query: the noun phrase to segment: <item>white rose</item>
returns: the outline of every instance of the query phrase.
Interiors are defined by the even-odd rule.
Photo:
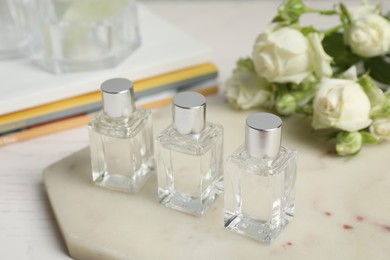
[[[258,75],[266,79],[270,82],[283,83],[290,82],[300,84],[314,70],[318,77],[326,76],[330,76],[332,72],[330,65],[331,58],[325,52],[321,44],[322,37],[317,33],[310,33],[307,38],[299,31],[288,27],[275,30],[267,30],[258,36],[253,49],[252,56],[255,68]]]
[[[379,118],[374,120],[369,129],[371,133],[372,134],[380,140],[390,140],[390,118]]]
[[[351,80],[339,79],[334,79],[324,78],[319,84],[318,89],[313,102],[313,117],[312,126],[316,129],[330,128],[331,127],[351,132],[357,131],[369,126],[372,121],[369,117],[370,107],[370,101],[359,84]]]
[[[226,85],[226,92],[225,94],[229,102],[234,108],[239,109],[248,109],[256,107],[270,107],[272,103],[272,95],[267,89],[268,84],[265,80],[258,77],[254,71],[245,67],[239,66],[233,73],[231,77],[227,80]]]
[[[351,48],[354,53],[360,56],[365,57],[372,57],[376,56],[383,55],[389,52],[390,44],[390,22],[381,16],[376,14],[369,14],[354,21],[353,20],[351,27],[346,31],[345,36],[345,41]]]
[[[311,70],[310,57],[310,46],[309,42],[302,33],[297,30],[289,28],[283,28],[273,31],[268,30],[259,35],[254,46],[252,55],[256,71],[258,75],[265,78],[270,82],[284,83],[291,82],[298,84],[309,75]]]

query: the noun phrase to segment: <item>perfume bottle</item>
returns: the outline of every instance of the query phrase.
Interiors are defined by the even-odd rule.
[[[160,133],[156,139],[157,149],[157,159],[158,195],[160,203],[168,207],[194,215],[201,216],[205,211],[217,198],[223,189],[223,127],[217,124],[212,123],[205,121],[206,109],[206,100],[204,96],[195,92],[183,92],[176,95],[173,100],[173,122],[170,126]]]
[[[228,157],[225,173],[224,225],[228,229],[266,243],[269,243],[277,237],[294,216],[294,187],[296,176],[296,170],[297,152],[281,146],[281,137],[282,119],[270,113],[256,113],[249,116],[246,121],[245,144],[241,146]]]
[[[137,192],[147,180],[151,173],[155,167],[153,148],[153,139],[151,113],[149,110],[137,109],[134,103],[134,92],[132,82],[126,79],[120,78],[115,78],[106,81],[101,85],[101,89],[103,104],[103,110],[97,114],[95,118],[90,121],[89,126],[91,159],[92,167],[92,176],[94,183],[105,188],[127,192]]]

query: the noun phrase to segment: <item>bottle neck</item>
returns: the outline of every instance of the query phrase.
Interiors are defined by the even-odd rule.
[[[109,116],[103,109],[102,114],[105,120],[114,124],[126,124],[131,121],[131,120],[133,113],[128,116],[114,117]]]

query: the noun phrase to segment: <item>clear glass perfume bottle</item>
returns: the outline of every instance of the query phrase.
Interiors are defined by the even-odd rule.
[[[160,203],[168,207],[195,215],[201,216],[205,211],[216,199],[223,189],[223,127],[214,123],[206,122],[205,118],[206,106],[206,101],[203,95],[193,92],[183,92],[176,95],[173,100],[173,123],[159,135],[156,140],[157,146],[157,160],[158,194]]]
[[[297,152],[281,146],[281,135],[282,119],[270,113],[257,113],[249,116],[246,121],[245,144],[240,147],[228,157],[224,178],[225,182],[224,223],[226,228],[260,241],[268,243],[275,239],[294,216],[294,187],[296,176],[296,169]]]
[[[118,78],[105,81],[101,86],[103,104],[103,110],[97,114],[95,118],[90,121],[89,126],[92,173],[93,181],[98,185],[109,189],[118,190],[126,192],[137,192],[146,181],[155,167],[153,148],[153,139],[151,113],[149,110],[139,109],[135,108],[134,101],[134,92],[132,82],[126,79]]]

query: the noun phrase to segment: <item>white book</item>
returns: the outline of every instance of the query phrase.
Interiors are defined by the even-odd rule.
[[[114,69],[100,70],[87,72],[71,73],[56,75],[44,70],[27,58],[21,59],[0,61],[0,115],[17,111],[99,90],[101,82],[113,77],[124,77],[136,81],[197,65],[211,61],[211,50],[208,46],[189,35],[181,31],[174,26],[155,15],[144,7],[139,4],[138,8],[140,31],[142,44],[133,54]]]

